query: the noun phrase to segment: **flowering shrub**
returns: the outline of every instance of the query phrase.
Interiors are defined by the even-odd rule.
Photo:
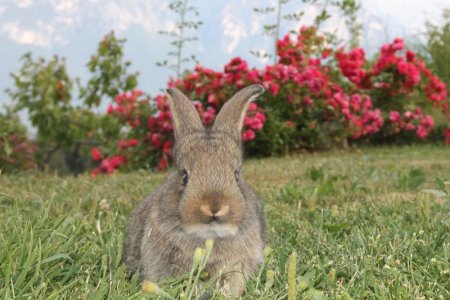
[[[248,85],[256,83],[262,84],[267,90],[260,100],[250,105],[244,123],[242,137],[248,152],[253,155],[266,155],[287,152],[302,148],[328,148],[348,141],[375,136],[393,136],[401,132],[410,132],[423,139],[433,130],[435,123],[431,115],[422,113],[432,107],[438,108],[448,117],[448,102],[445,84],[426,67],[425,63],[410,50],[406,50],[402,39],[395,39],[392,44],[383,45],[377,59],[372,62],[366,61],[364,49],[359,48],[346,52],[342,49],[332,50],[324,37],[319,35],[314,27],[303,27],[296,36],[287,35],[277,42],[278,62],[260,69],[250,68],[246,61],[238,57],[226,64],[222,72],[211,70],[198,65],[192,72],[177,80],[170,80],[168,86],[178,88],[194,101],[195,106],[206,127],[212,123],[221,107],[236,91]],[[124,126],[123,139],[116,142],[105,157],[98,149],[92,149],[92,158],[100,163],[94,174],[110,173],[119,168],[156,167],[164,170],[170,162],[173,130],[167,95],[159,95],[151,100],[138,91],[118,95],[108,109],[108,113],[118,118]],[[445,134],[448,142],[450,133],[448,129]]]
[[[117,95],[114,99],[114,103],[108,106],[107,113],[118,120],[123,126],[122,134],[119,139],[110,141],[105,147],[107,151],[103,154],[101,149],[96,147],[91,150],[92,159],[99,164],[97,168],[93,170],[93,175],[104,173],[110,174],[120,167],[132,169],[141,168],[148,168],[155,163],[154,156],[154,150],[149,145],[152,137],[148,131],[149,118],[155,113],[155,109],[151,107],[149,98],[144,95],[142,91],[136,90]]]
[[[404,42],[400,39],[395,39],[392,44],[384,45],[377,60],[371,64],[366,61],[363,49],[355,49],[347,53],[341,50],[336,55],[339,67],[343,75],[359,89],[371,95],[375,105],[386,112],[387,126],[387,134],[396,134],[402,131],[415,132],[416,136],[422,139],[426,137],[434,127],[434,117],[422,114],[422,108],[436,107],[448,115],[449,111],[447,98],[446,85],[426,67],[424,61],[416,57],[415,53],[409,50],[405,50]],[[404,55],[400,54],[404,50]]]
[[[28,139],[26,133],[26,128],[20,122],[17,116],[6,113],[5,115],[0,114],[0,172],[28,169],[36,167],[36,163],[34,155],[37,149]]]

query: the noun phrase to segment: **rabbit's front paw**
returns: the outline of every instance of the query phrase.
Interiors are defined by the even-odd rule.
[[[222,293],[226,296],[232,298],[238,298],[244,293],[245,289],[245,280],[244,275],[240,272],[232,272],[226,275],[225,274],[222,284]]]

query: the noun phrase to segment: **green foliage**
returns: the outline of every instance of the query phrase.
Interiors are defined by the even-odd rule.
[[[101,103],[102,98],[105,96],[112,100],[117,94],[135,89],[138,83],[138,73],[129,73],[128,68],[132,63],[128,61],[123,61],[123,48],[126,40],[117,38],[113,31],[105,36],[98,46],[96,55],[92,56],[90,61],[87,65],[89,71],[91,75],[86,87],[80,87],[80,97],[88,107],[97,106]]]
[[[15,89],[7,90],[15,104],[14,109],[17,111],[24,109],[28,112],[29,117],[32,124],[37,130],[37,139],[40,144],[45,145],[50,145],[57,148],[61,146],[70,146],[78,139],[87,138],[96,127],[96,117],[93,112],[85,108],[74,107],[72,101],[72,81],[66,71],[65,61],[55,56],[48,62],[42,58],[35,60],[30,53],[24,55],[22,59],[23,63],[21,68],[18,73],[11,74],[15,81]]]
[[[71,102],[72,98],[72,81],[69,77],[66,70],[65,61],[55,56],[48,62],[43,58],[35,60],[29,52],[22,57],[22,66],[18,72],[10,75],[14,78],[15,89],[9,89],[7,92],[15,103],[15,110],[18,111],[23,109],[27,110],[31,123],[36,127],[39,141],[44,144],[48,144],[56,142],[61,143],[71,143],[73,140],[70,133],[67,132],[67,128],[70,122],[70,114],[72,110]]]
[[[264,201],[267,223],[267,244],[274,250],[266,249],[263,267],[247,282],[247,291],[242,299],[287,299],[288,273],[289,258],[294,251],[298,253],[295,271],[291,266],[291,277],[295,273],[297,299],[429,299],[448,299],[450,295],[448,284],[450,280],[448,254],[450,223],[450,201],[439,193],[428,194],[414,189],[399,191],[398,186],[402,175],[413,169],[420,169],[425,175],[424,189],[449,192],[448,149],[443,147],[418,146],[412,147],[365,149],[360,151],[334,152],[250,161],[243,168],[247,179]],[[143,292],[137,276],[127,272],[122,262],[124,232],[127,220],[136,204],[164,181],[165,174],[137,172],[117,176],[92,178],[84,175],[72,179],[43,174],[0,175],[0,191],[0,298],[66,299],[129,299],[156,298]],[[304,198],[294,198],[310,186],[314,188],[325,185],[331,178],[336,178],[335,193],[317,192],[314,209],[307,208]],[[158,284],[159,288],[173,297],[180,296],[190,280],[187,274]],[[199,284],[192,294],[192,299],[198,299],[200,294],[208,288],[214,289],[212,299],[224,299],[217,287]],[[324,175],[311,177],[312,169],[321,169]],[[279,197],[288,186],[293,196]],[[368,190],[352,188],[357,182]],[[192,279],[202,274],[194,271]]]
[[[425,173],[420,169],[413,169],[409,171],[409,173],[402,175],[399,180],[399,188],[402,190],[413,190],[418,188],[419,186],[425,182]]]

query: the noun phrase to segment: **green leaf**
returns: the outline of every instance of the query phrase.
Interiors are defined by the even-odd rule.
[[[437,177],[436,176],[435,181],[441,191],[446,191],[446,187],[445,183],[441,178]]]
[[[52,262],[56,260],[62,260],[60,259],[68,260],[72,261],[72,258],[66,254],[60,253],[61,254],[56,254],[43,260],[42,259],[42,264],[44,264]]]
[[[316,300],[324,300],[329,299],[322,292],[316,289],[311,287],[305,291],[303,295],[304,295],[303,299]]]
[[[338,232],[350,229],[352,224],[349,222],[341,222],[343,223],[333,224],[323,224],[323,228],[331,232]]]

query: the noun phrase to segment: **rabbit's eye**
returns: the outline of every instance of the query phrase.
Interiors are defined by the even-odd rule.
[[[185,170],[183,170],[182,173],[182,183],[185,187],[187,185],[189,177],[188,172]]]

